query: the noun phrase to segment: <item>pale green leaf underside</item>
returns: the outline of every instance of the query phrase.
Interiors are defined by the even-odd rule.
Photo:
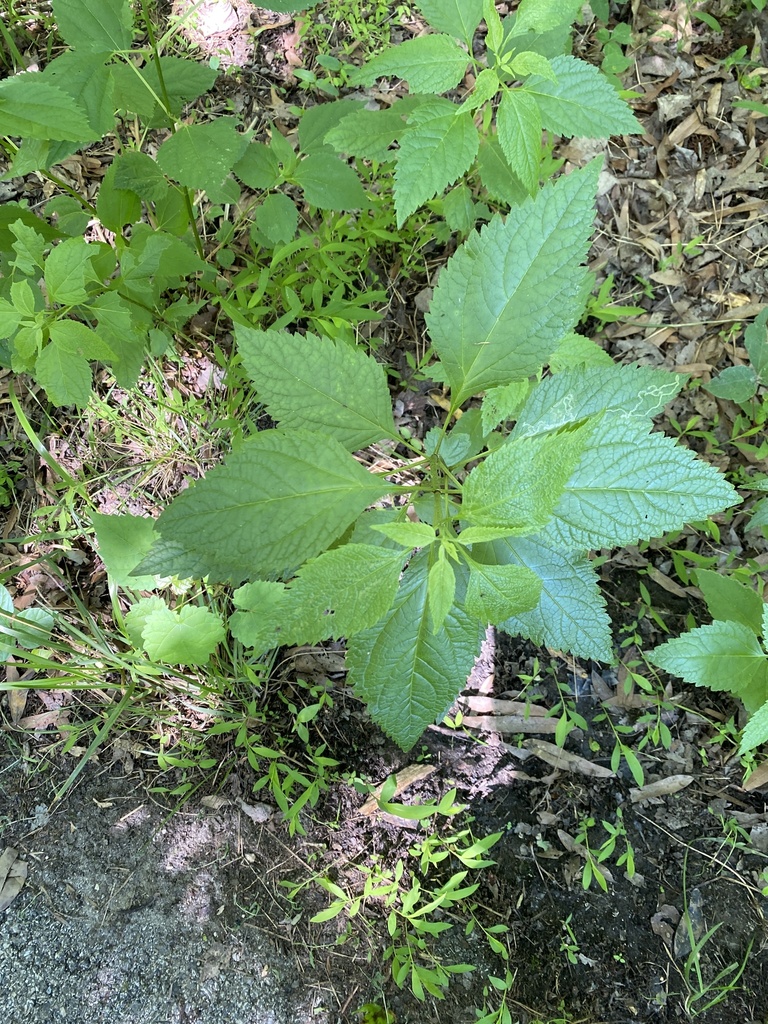
[[[286,427],[322,431],[352,452],[384,438],[398,436],[392,415],[391,402],[384,369],[361,349],[310,334],[303,336],[272,330],[262,331],[238,325],[234,329],[238,348],[245,368],[272,416]]]
[[[452,607],[441,629],[433,634],[427,610],[427,587],[426,556],[422,555],[413,560],[404,576],[392,608],[376,626],[352,638],[348,643],[347,664],[350,679],[357,693],[368,705],[374,719],[405,750],[412,747],[426,727],[444,715],[468,677],[480,648],[483,630],[478,620],[469,616],[458,606]]]
[[[701,626],[681,636],[668,641],[646,655],[651,662],[668,673],[682,677],[685,681],[717,691],[728,691],[738,696],[740,690],[762,683],[768,684],[768,659],[753,631],[741,623],[730,621],[717,621],[709,625]]]
[[[442,271],[427,320],[431,337],[456,401],[460,402],[481,391],[528,377],[539,370],[564,334],[572,327],[579,314],[583,273],[580,264],[586,253],[594,215],[593,204],[600,163],[594,161],[583,170],[575,171],[510,211],[505,221],[497,217],[478,234],[472,234]]]
[[[469,62],[468,54],[449,35],[433,34],[409,39],[379,54],[351,75],[350,84],[371,85],[378,77],[395,76],[406,79],[412,92],[438,94],[452,90],[461,81]]]
[[[457,114],[457,108],[446,100],[436,99],[418,107],[408,119],[408,129],[401,138],[396,167],[394,191],[398,228],[421,205],[452,184],[470,168],[478,149],[479,136],[470,113]]]
[[[608,662],[612,661],[611,627],[595,571],[588,559],[582,554],[567,555],[541,535],[527,538],[506,538],[472,551],[474,556],[486,562],[510,563],[525,566],[542,580],[540,601],[532,610],[516,614],[500,625],[510,635],[519,635],[557,650],[570,651],[579,656]]]
[[[643,421],[658,414],[679,391],[684,379],[679,375],[639,366],[613,366],[573,370],[569,369],[545,379],[535,387],[520,413],[512,437],[530,436],[553,430],[603,412],[607,423]]]
[[[768,526],[768,498],[761,498],[755,505],[752,510],[752,515],[746,527],[747,530],[750,530]]]
[[[528,568],[514,564],[488,565],[477,564],[470,567],[470,576],[465,602],[466,610],[486,623],[499,625],[513,615],[532,610],[539,602],[542,589],[542,580]]]
[[[219,467],[178,496],[159,518],[157,527],[162,537],[181,546],[189,555],[208,562],[215,578],[239,581],[260,576],[284,575],[329,546],[365,507],[387,492],[389,484],[374,478],[335,441],[298,429],[289,433],[267,429],[250,438]]]
[[[552,68],[557,80],[554,82],[538,75],[527,78],[525,87],[533,96],[537,102],[544,128],[566,137],[581,136],[592,138],[606,138],[616,134],[642,133],[642,127],[615,89],[595,66],[568,55],[553,57]]]
[[[718,471],[663,434],[648,432],[648,427],[639,422],[616,422],[605,416],[597,433],[589,441],[576,471],[568,482],[546,529],[547,536],[564,550],[581,550],[624,545],[679,529],[687,522],[701,520],[738,502],[738,494]]]

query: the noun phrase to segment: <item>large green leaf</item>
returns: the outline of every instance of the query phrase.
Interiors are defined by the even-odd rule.
[[[438,94],[450,91],[456,87],[465,74],[469,60],[468,52],[458,45],[450,35],[435,34],[416,37],[389,48],[369,61],[351,75],[350,85],[371,85],[378,77],[395,76],[407,80],[411,92]]]
[[[396,438],[398,434],[393,421],[390,398],[383,367],[360,349],[310,334],[303,336],[272,330],[263,331],[237,325],[235,331],[238,349],[247,372],[273,417],[287,427],[300,427],[325,433],[353,452],[385,437]]]
[[[70,50],[55,58],[46,68],[44,77],[70,96],[76,109],[83,110],[94,133],[101,137],[115,127],[112,70],[105,65],[111,55],[107,53],[89,53]]]
[[[509,166],[497,138],[492,137],[482,139],[478,153],[477,166],[482,183],[490,197],[511,206],[515,206],[524,202],[528,195],[521,181]]]
[[[292,180],[301,188],[308,203],[318,208],[342,211],[362,208],[368,205],[368,201],[361,183],[355,171],[338,157],[329,148],[305,157],[298,165],[292,175]]]
[[[535,99],[522,88],[511,90],[505,88],[497,114],[498,139],[507,161],[529,193],[533,193],[538,185],[541,158],[542,134],[541,117]]]
[[[757,635],[761,634],[763,627],[763,615],[765,606],[760,596],[754,589],[743,584],[731,576],[726,576],[711,570],[698,569],[696,573],[696,581],[706,601],[708,610],[713,619],[735,621],[745,625]]]
[[[84,144],[102,137],[90,125],[86,111],[74,105],[72,97],[61,88],[32,74],[28,73],[15,76],[0,82],[0,134],[47,141],[51,139],[78,142]]]
[[[299,122],[298,135],[299,147],[302,153],[309,154],[322,151],[328,145],[325,140],[327,133],[349,115],[362,110],[363,106],[359,100],[345,98],[323,103],[319,103],[305,109]]]
[[[401,137],[396,168],[394,192],[398,227],[421,205],[452,184],[470,168],[478,149],[479,137],[470,112],[458,114],[456,106],[443,99],[435,99],[418,107],[408,118],[408,129]]]
[[[412,747],[426,727],[444,715],[467,679],[479,650],[484,630],[479,621],[462,610],[460,602],[450,610],[441,629],[433,633],[427,608],[428,578],[426,553],[413,559],[403,578],[392,608],[376,626],[353,637],[348,643],[347,664],[350,679],[358,695],[368,704],[372,717],[405,750]]]
[[[129,50],[133,40],[133,18],[130,0],[53,0],[53,11],[59,31],[66,42],[73,48],[98,53]]]
[[[479,234],[472,234],[442,271],[427,318],[431,338],[452,389],[454,404],[460,404],[475,393],[535,374],[579,316],[584,272],[580,265],[586,253],[594,215],[593,205],[600,163],[596,160],[582,170],[574,172],[510,211],[505,221],[496,216]]]
[[[740,755],[768,742],[768,700],[751,717],[744,728],[739,749]]]
[[[462,518],[477,526],[504,529],[510,536],[537,533],[550,519],[567,482],[572,475],[595,429],[595,423],[589,420],[575,427],[568,426],[550,434],[511,440],[489,455],[468,477],[465,483],[461,512]]]
[[[577,12],[581,5],[580,0],[521,0],[516,13],[516,19],[514,25],[515,35],[530,32],[548,32],[562,25],[570,25],[575,18]]]
[[[679,637],[671,639],[647,654],[648,660],[658,667],[691,683],[717,691],[726,691],[739,695],[740,690],[757,684],[768,685],[768,659],[755,634],[749,627],[735,621],[716,621],[709,625],[701,626]]]
[[[760,378],[763,384],[768,384],[768,308],[765,308],[746,329],[744,337],[744,343],[748,353],[751,365],[755,372]]]
[[[523,538],[507,538],[473,548],[472,556],[485,562],[526,566],[543,581],[539,603],[530,611],[517,613],[500,626],[511,635],[519,635],[557,650],[570,651],[579,656],[609,662],[613,659],[610,623],[595,571],[588,559],[582,554],[567,555],[541,535]]]
[[[126,627],[134,643],[138,646],[142,646],[152,660],[175,665],[206,665],[216,647],[225,638],[225,630],[221,619],[206,607],[188,605],[176,610],[170,610],[160,598],[154,597],[138,602],[126,616]]]
[[[42,350],[35,364],[34,375],[36,380],[45,390],[51,402],[59,406],[73,405],[82,409],[87,405],[91,394],[92,374],[88,360],[82,356],[73,353],[52,341]]]
[[[96,246],[88,244],[81,238],[72,238],[64,241],[52,249],[45,262],[45,282],[49,301],[56,304],[67,305],[77,304],[85,301],[88,297],[87,282],[94,282],[98,280],[91,262],[99,250]]]
[[[115,515],[107,515],[93,512],[90,518],[96,532],[99,554],[106,567],[111,579],[120,586],[140,590],[150,590],[156,587],[155,576],[129,576],[150,549],[155,538],[153,519],[129,514]]]
[[[680,390],[685,378],[679,375],[636,365],[624,366],[613,365],[608,367],[594,367],[586,369],[569,369],[544,379],[535,386],[520,413],[512,434],[513,438],[529,436],[551,431],[601,413],[612,423],[627,420],[645,421],[661,412]]]
[[[663,434],[653,433],[640,421],[614,420],[606,414],[600,427],[588,441],[578,466],[568,482],[545,533],[565,550],[576,551],[635,543],[639,539],[649,539],[680,528],[687,522],[704,519],[740,501],[737,493],[720,472]]]
[[[396,153],[390,151],[390,146],[406,129],[406,124],[397,103],[393,108],[374,111],[365,109],[349,114],[325,135],[325,142],[338,151],[366,159],[383,161],[395,158]]]
[[[626,103],[619,96],[614,88],[596,67],[569,55],[561,55],[553,58],[551,66],[557,81],[552,81],[539,75],[532,75],[526,80],[525,88],[535,99],[539,108],[543,127],[566,137],[581,136],[592,138],[605,138],[617,134],[642,133],[643,129]]]
[[[157,162],[163,172],[184,186],[203,190],[215,196],[234,165],[244,155],[248,142],[248,136],[237,131],[237,123],[234,118],[220,117],[215,120],[201,124],[183,125],[161,145],[157,153]]]
[[[178,496],[159,518],[157,526],[162,538],[180,545],[188,554],[208,564],[213,577],[238,581],[255,577],[282,576],[331,545],[364,508],[386,493],[389,485],[368,473],[337,441],[303,430],[265,430],[250,438],[220,466]]]
[[[483,0],[417,0],[417,6],[431,26],[439,31],[463,40],[469,46],[472,42],[474,34],[482,19],[483,13]]]
[[[499,625],[513,615],[532,610],[539,603],[542,590],[542,581],[535,573],[526,567],[510,563],[485,565],[479,562],[471,566],[466,598],[466,610],[484,622]]]

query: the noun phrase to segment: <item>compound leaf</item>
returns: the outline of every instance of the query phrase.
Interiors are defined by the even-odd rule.
[[[467,614],[458,603],[451,608],[441,628],[433,634],[428,614],[428,560],[425,552],[415,557],[405,573],[391,608],[375,626],[350,638],[347,650],[347,666],[350,680],[359,696],[368,704],[372,716],[403,750],[410,749],[427,726],[445,714],[469,675],[479,651],[484,629],[476,618]]]
[[[398,228],[421,205],[455,182],[470,166],[478,150],[479,136],[470,113],[457,114],[457,108],[447,100],[435,99],[418,107],[408,119],[407,130],[401,137],[396,167],[394,191]]]
[[[455,406],[480,391],[526,378],[537,372],[579,315],[584,270],[579,266],[586,253],[594,215],[593,205],[600,162],[594,161],[582,170],[576,171],[511,210],[505,221],[497,216],[479,233],[473,233],[443,269],[427,318],[431,338],[451,387]]]
[[[390,485],[371,476],[337,441],[302,430],[265,430],[248,439],[224,463],[178,496],[161,515],[156,526],[162,537],[181,546],[187,554],[209,564],[211,574],[220,579],[242,580],[259,576],[282,575],[323,551],[337,538],[365,507],[386,493]]]
[[[447,34],[432,34],[409,39],[379,54],[351,75],[350,85],[370,85],[379,77],[396,76],[406,80],[412,93],[440,94],[454,89],[462,79],[469,63],[468,53]]]
[[[768,659],[754,632],[742,623],[731,621],[716,621],[709,625],[700,626],[682,636],[669,640],[647,654],[648,660],[668,673],[682,677],[687,682],[717,691],[728,691],[738,696],[741,689],[760,683],[768,684]]]
[[[384,369],[372,358],[359,349],[331,339],[308,334],[304,337],[275,330],[262,331],[238,325],[235,330],[238,348],[246,370],[273,417],[287,426],[322,431],[353,452],[385,437],[397,437]]]
[[[591,138],[606,138],[616,134],[642,133],[643,129],[628,106],[610,83],[595,66],[568,55],[553,57],[551,65],[556,81],[537,75],[530,76],[526,81],[525,90],[533,95],[538,105],[543,127],[565,137],[580,136]]]
[[[524,565],[542,580],[542,588],[538,604],[529,611],[517,613],[501,624],[501,628],[512,635],[520,635],[538,644],[544,644],[556,650],[570,651],[581,657],[609,662],[613,660],[611,625],[593,566],[583,554],[566,554],[543,535],[522,538],[505,538],[486,545],[473,547],[472,557],[487,563]]]

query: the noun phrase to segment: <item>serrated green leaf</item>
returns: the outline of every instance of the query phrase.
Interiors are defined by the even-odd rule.
[[[390,151],[390,146],[406,129],[406,123],[397,103],[394,108],[375,111],[362,109],[348,115],[325,135],[325,142],[339,152],[362,158],[381,162],[395,158],[396,153]]]
[[[512,437],[521,437],[549,431],[597,414],[605,413],[610,422],[645,422],[660,412],[676,396],[685,378],[665,371],[632,365],[620,366],[614,364],[609,367],[598,367],[585,370],[566,370],[544,380],[535,386],[519,416]]]
[[[160,83],[156,62],[152,61],[139,70],[133,65],[125,64],[111,65],[115,84],[115,98],[118,108],[139,115],[147,127],[154,128],[171,125],[171,119],[180,117],[184,104],[191,102],[212,87],[217,77],[217,72],[204,64],[185,58],[164,55],[159,62],[170,105],[170,116],[158,102],[165,95]]]
[[[417,0],[417,6],[431,27],[455,37],[461,39],[469,45],[473,41],[474,34],[482,19],[483,5],[483,0]]]
[[[90,213],[84,209],[80,203],[71,196],[67,195],[56,195],[45,205],[45,216],[53,218],[64,235],[72,237],[81,236],[85,233],[90,219]]]
[[[49,330],[50,338],[62,351],[91,360],[110,361],[113,355],[111,349],[99,335],[81,322],[68,319],[59,319],[51,324]]]
[[[145,305],[155,303],[163,291],[179,283],[182,278],[204,269],[205,265],[190,246],[180,239],[144,224],[135,224],[132,233],[131,244],[123,254],[121,262],[122,291],[130,298],[134,298]]]
[[[498,139],[505,156],[511,167],[529,193],[533,193],[538,186],[542,139],[542,124],[537,104],[534,98],[522,88],[511,90],[505,88],[497,114]]]
[[[716,397],[740,403],[747,401],[755,395],[759,383],[757,374],[751,366],[733,366],[725,369],[704,386],[707,391]]]
[[[61,232],[56,229],[47,221],[37,216],[29,209],[16,202],[7,202],[0,205],[0,251],[8,252],[12,247],[14,236],[10,230],[10,225],[20,219],[26,224],[42,234],[48,242],[54,241],[63,237]]]
[[[527,380],[514,381],[507,385],[489,389],[486,393],[481,408],[482,424],[484,432],[487,434],[500,424],[514,418],[528,394],[530,385]]]
[[[454,603],[456,588],[456,578],[454,570],[446,555],[446,549],[441,545],[437,550],[437,557],[429,569],[428,578],[428,605],[432,632],[437,633],[442,627]]]
[[[478,171],[483,185],[491,198],[504,203],[512,207],[519,205],[529,197],[519,178],[513,172],[505,158],[497,138],[484,138],[481,142],[478,154]]]
[[[40,233],[19,219],[10,225],[10,229],[15,239],[12,247],[16,258],[11,262],[21,274],[32,276],[37,270],[42,269],[44,262],[44,253],[48,245]]]
[[[567,482],[573,473],[596,430],[596,422],[590,421],[549,434],[509,441],[491,454],[469,475],[465,483],[461,514],[472,525],[507,529],[510,536],[536,533],[549,521]]]
[[[275,187],[281,180],[279,161],[273,149],[262,142],[251,142],[246,149],[244,154],[234,166],[233,170],[237,177],[251,188],[262,190]]]
[[[165,196],[169,188],[169,183],[155,161],[146,154],[138,151],[129,151],[117,156],[113,162],[114,174],[114,186],[118,189],[132,191],[146,202],[157,202]]]
[[[348,673],[358,695],[368,704],[371,715],[404,750],[410,749],[427,726],[445,714],[469,675],[480,647],[483,630],[478,620],[466,614],[459,603],[451,609],[441,630],[432,633],[427,612],[427,552],[415,557],[404,575],[391,609],[375,627],[351,638],[347,650]]]
[[[386,493],[390,485],[368,473],[337,441],[304,430],[280,431],[267,429],[250,438],[220,466],[178,496],[159,518],[157,528],[162,537],[180,545],[188,554],[210,564],[210,573],[218,579],[238,581],[255,577],[281,576],[327,548],[365,507]]]
[[[245,646],[253,649],[256,657],[281,645],[284,641],[286,619],[285,602],[287,590],[283,583],[265,581],[255,581],[236,589],[232,599],[239,610],[229,618],[229,627],[231,634]]]
[[[698,569],[696,575],[696,580],[706,602],[709,612],[713,619],[739,622],[749,628],[757,635],[761,635],[764,605],[758,593],[750,587],[746,586],[731,576],[726,576],[711,570]]]
[[[376,525],[391,523],[397,519],[400,513],[397,508],[375,508],[366,510],[358,517],[345,540],[351,543],[367,544],[384,547],[393,550],[400,550],[402,545],[377,530]]]
[[[490,68],[484,68],[477,77],[474,88],[458,109],[461,113],[468,111],[474,111],[494,97],[500,89],[501,84],[496,71]]]
[[[364,208],[369,204],[361,183],[355,171],[329,150],[309,155],[298,164],[292,175],[292,180],[303,190],[306,201],[317,208],[343,211]]]
[[[114,162],[107,171],[101,183],[96,203],[97,214],[100,221],[107,229],[120,234],[126,225],[131,225],[140,219],[142,210],[141,201],[138,195],[133,191],[116,187],[116,167]]]
[[[90,517],[96,533],[99,554],[107,569],[109,576],[119,586],[139,590],[151,590],[156,588],[155,576],[133,576],[129,575],[149,551],[156,537],[153,519],[129,514],[113,515],[91,513]]]
[[[641,421],[616,420],[606,415],[598,432],[588,441],[578,466],[565,488],[546,529],[547,535],[565,550],[581,550],[624,545],[679,529],[687,522],[701,520],[739,502],[738,494],[719,471],[661,433],[650,433]]]
[[[289,586],[283,605],[289,634],[298,642],[313,644],[325,639],[347,637],[371,627],[390,609],[396,593],[405,553],[380,547],[360,544],[348,544],[325,552],[303,566]]]
[[[739,751],[740,755],[756,748],[768,742],[768,702],[766,702],[754,713],[747,723],[743,731]]]
[[[51,402],[58,406],[74,405],[80,409],[85,408],[90,398],[92,385],[92,373],[88,360],[81,356],[75,355],[51,341],[42,351],[35,362],[34,378],[45,390]]]
[[[431,545],[436,539],[436,533],[434,527],[425,523],[401,522],[384,523],[372,524],[370,528],[382,534],[393,541],[399,546],[412,549]]]
[[[465,604],[467,611],[485,623],[500,624],[514,615],[529,611],[539,605],[542,589],[542,580],[526,567],[509,563],[499,565],[476,563],[470,566],[470,575]]]
[[[0,298],[0,338],[10,338],[22,323],[22,315],[13,304],[4,299]]]
[[[556,77],[549,59],[534,51],[524,50],[515,54],[511,64],[512,69],[517,75],[526,76],[536,74],[555,83]]]
[[[570,332],[561,340],[549,359],[549,365],[553,374],[557,374],[569,369],[611,366],[615,365],[610,355],[593,340],[578,333]]]
[[[226,634],[221,619],[207,608],[189,605],[173,611],[166,606],[154,609],[145,617],[141,633],[144,650],[152,660],[174,665],[202,665],[207,663],[218,644],[223,640]]]
[[[300,150],[306,154],[316,153],[324,149],[327,144],[325,140],[326,135],[343,119],[357,111],[361,111],[363,104],[358,100],[345,98],[316,104],[304,110],[299,123],[298,136]]]
[[[744,337],[744,343],[748,353],[751,365],[763,384],[768,384],[768,307],[763,310],[747,328]]]
[[[87,300],[88,294],[86,282],[98,281],[91,263],[98,250],[95,246],[90,245],[80,238],[72,238],[64,241],[52,249],[45,262],[45,281],[48,298],[51,303],[66,305],[78,304]]]
[[[53,138],[85,144],[102,137],[91,128],[85,111],[73,105],[72,98],[62,89],[38,77],[33,72],[15,76],[0,82],[0,134],[47,141]]]
[[[214,199],[222,187],[225,178],[244,154],[248,143],[248,136],[237,131],[238,122],[234,118],[221,117],[203,124],[183,125],[161,145],[157,153],[157,163],[165,174],[187,187],[204,190]]]
[[[412,93],[422,93],[439,94],[454,89],[464,76],[469,62],[468,53],[463,49],[448,34],[431,34],[408,39],[376,56],[350,75],[350,84],[371,86],[378,77],[398,77],[406,80]]]
[[[450,229],[466,236],[473,229],[476,219],[475,206],[470,189],[462,183],[445,195],[443,202],[443,214]]]
[[[570,25],[573,21],[580,6],[579,0],[521,0],[517,10],[515,25],[515,34],[526,32],[546,32],[565,24]]]
[[[119,385],[126,388],[135,386],[146,354],[147,340],[147,331],[140,321],[134,320],[140,308],[125,301],[113,290],[97,296],[89,302],[88,307],[97,321],[99,334],[114,353],[109,361],[113,373]]]
[[[768,685],[768,659],[753,631],[742,623],[731,621],[717,621],[709,625],[701,626],[679,637],[669,640],[646,655],[651,663],[671,674],[680,676],[687,682],[717,691],[728,691],[738,696],[741,689],[758,683]]]
[[[132,44],[133,22],[130,0],[53,0],[53,10],[59,31],[64,39],[71,47],[97,53],[129,50]]]
[[[750,530],[768,526],[768,498],[761,498],[754,506],[752,510],[752,515],[745,529]]]
[[[93,132],[101,136],[114,129],[115,122],[114,85],[111,68],[106,65],[112,54],[106,52],[87,52],[71,50],[63,53],[48,64],[44,72],[45,79],[64,91],[70,97],[75,108],[83,111]]]
[[[520,635],[538,644],[543,644],[556,650],[570,651],[579,656],[609,662],[613,660],[610,622],[594,568],[583,554],[566,554],[542,535],[524,538],[506,538],[478,548],[473,548],[472,555],[486,563],[504,564],[509,563],[526,566],[542,580],[542,590],[538,605],[530,611],[517,614],[500,625],[513,636]]]
[[[428,328],[457,405],[478,392],[535,374],[579,315],[584,272],[580,266],[587,250],[594,214],[593,207],[599,164],[594,162],[581,171],[576,171],[511,210],[505,221],[496,216],[479,234],[472,234],[443,269],[427,318]]]
[[[540,111],[543,127],[565,137],[580,136],[591,138],[606,138],[616,134],[642,133],[643,129],[626,103],[619,96],[614,88],[596,67],[569,55],[561,55],[552,59],[552,69],[556,77],[555,82],[535,74],[526,80],[526,89],[534,96]]]
[[[273,330],[261,331],[237,325],[235,331],[238,348],[246,370],[273,417],[285,425],[319,431],[326,434],[353,452],[385,437],[397,437],[384,368],[360,349],[311,334],[303,336]]]
[[[486,44],[490,52],[494,54],[499,54],[504,34],[504,30],[494,0],[483,0],[483,16],[486,23]]]
[[[298,223],[298,211],[294,202],[286,195],[281,192],[267,196],[254,213],[254,222],[258,230],[263,233],[272,245],[288,242],[294,238]]]
[[[394,189],[398,228],[421,205],[452,184],[470,168],[478,149],[479,136],[470,113],[458,114],[456,106],[447,100],[436,99],[418,107],[408,118],[408,129],[401,137],[396,169]]]

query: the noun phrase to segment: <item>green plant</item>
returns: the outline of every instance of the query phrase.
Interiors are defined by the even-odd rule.
[[[743,731],[739,751],[743,754],[768,741],[768,604],[764,603],[760,593],[738,581],[734,576],[724,576],[712,570],[697,570],[696,578],[714,621],[710,624],[697,627],[679,637],[668,640],[646,656],[653,664],[698,686],[730,693],[743,702],[749,720]]]
[[[729,367],[717,374],[704,388],[716,397],[730,400],[742,404],[754,398],[759,388],[768,386],[768,309],[764,309],[746,329],[744,337],[744,343],[748,356],[748,365]]]
[[[560,951],[565,953],[568,962],[574,965],[579,964],[580,946],[571,924],[572,914],[570,914],[561,923],[563,934],[560,943]]]
[[[428,319],[432,344],[440,362],[431,369],[451,387],[450,413],[422,442],[404,439],[393,423],[384,370],[375,360],[341,341],[235,327],[242,364],[279,427],[245,439],[222,465],[175,499],[154,524],[155,539],[148,553],[139,550],[135,572],[241,582],[229,628],[255,655],[280,645],[347,637],[349,677],[385,729],[404,747],[410,747],[429,723],[444,714],[471,667],[488,621],[559,648],[610,661],[609,623],[586,552],[659,534],[736,502],[737,494],[718,473],[659,433],[649,433],[650,421],[682,383],[676,376],[637,367],[570,368],[538,380],[543,362],[578,367],[584,339],[567,332],[580,314],[585,276],[579,265],[590,230],[597,164],[546,188],[461,246],[440,277]],[[368,470],[350,454],[384,438],[402,451],[389,468]],[[408,482],[390,483],[392,471]]]
[[[620,807],[616,813],[615,825],[603,818],[602,826],[608,837],[595,849],[590,842],[590,831],[596,827],[596,820],[588,816],[582,817],[574,840],[575,844],[583,850],[585,857],[585,862],[582,874],[582,888],[587,891],[594,880],[604,892],[608,892],[608,882],[600,866],[615,855],[617,843],[621,838],[624,844],[624,851],[617,857],[616,866],[625,868],[627,876],[631,879],[635,875],[634,850],[628,838]]]

